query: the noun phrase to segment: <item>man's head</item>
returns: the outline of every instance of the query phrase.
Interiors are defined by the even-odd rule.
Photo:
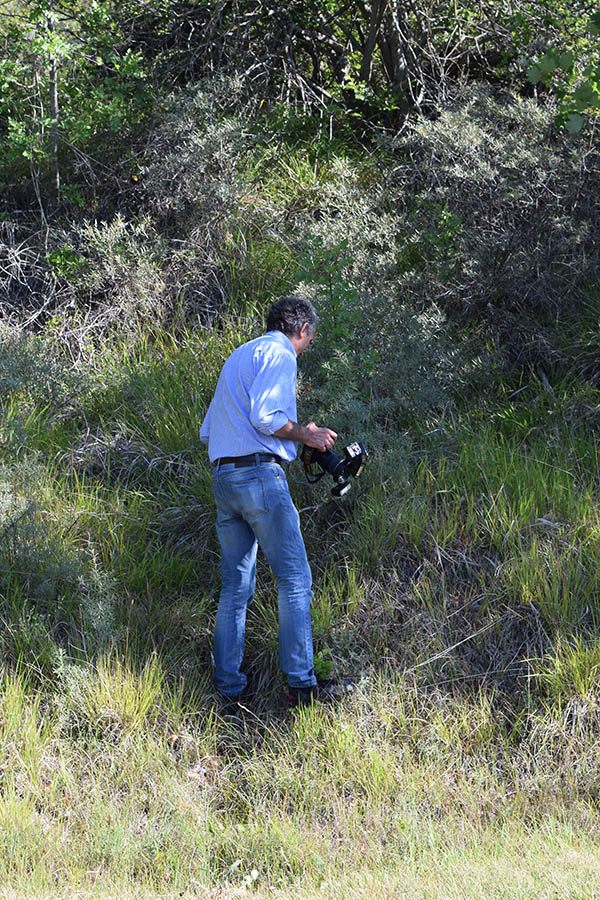
[[[291,341],[298,356],[302,354],[307,348],[315,336],[318,319],[316,311],[310,301],[297,296],[286,296],[281,298],[272,305],[268,313],[266,322],[268,331],[278,330],[285,334]]]
[[[318,319],[316,311],[310,301],[297,296],[286,296],[281,298],[272,305],[267,314],[267,331],[278,330],[289,336],[300,333],[302,327],[305,323],[311,332],[316,330]]]

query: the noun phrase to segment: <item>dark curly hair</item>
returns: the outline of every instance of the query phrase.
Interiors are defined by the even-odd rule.
[[[316,329],[318,318],[316,311],[310,301],[297,296],[285,296],[276,301],[268,311],[266,321],[268,331],[278,330],[287,335],[297,334],[305,322],[309,325],[312,333]]]

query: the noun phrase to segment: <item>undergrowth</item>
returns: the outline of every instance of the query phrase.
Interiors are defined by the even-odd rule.
[[[557,277],[574,271],[573,296],[581,328],[568,324],[544,256],[560,229],[554,205],[573,197],[576,152],[548,131],[551,113],[477,91],[457,99],[443,115],[363,153],[324,141],[310,151],[288,127],[270,139],[263,120],[234,116],[207,86],[175,97],[147,142],[139,169],[145,216],[65,225],[52,255],[57,299],[69,304],[34,325],[16,311],[0,334],[0,883],[32,896],[81,892],[149,896],[235,896],[478,897],[499,897],[595,897],[597,881],[599,551],[598,398],[594,291],[585,287],[589,232],[565,230]],[[318,671],[354,674],[358,690],[340,709],[286,712],[278,663],[276,587],[263,560],[258,563],[256,601],[249,610],[245,665],[257,690],[239,723],[224,720],[211,682],[211,639],[220,582],[209,462],[197,432],[224,360],[237,345],[261,332],[265,304],[290,289],[312,295],[321,315],[320,339],[300,363],[299,416],[336,427],[341,443],[360,438],[370,450],[367,468],[341,503],[330,496],[328,479],[309,487],[297,462],[287,469],[314,575],[313,623]],[[517,207],[552,223],[528,264]],[[483,221],[464,167],[473,163],[491,198]],[[553,162],[552,190],[541,199],[543,173],[525,185],[520,175]],[[490,121],[503,129],[503,165],[490,162],[498,146]],[[522,326],[511,346],[505,333],[518,320]],[[475,142],[468,154],[457,121]],[[535,133],[547,143],[522,146]]]

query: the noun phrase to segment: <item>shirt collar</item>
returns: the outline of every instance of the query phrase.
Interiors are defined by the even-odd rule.
[[[283,346],[287,347],[289,349],[296,355],[295,350],[293,345],[287,336],[282,332],[278,330],[268,331],[267,336],[275,340]]]

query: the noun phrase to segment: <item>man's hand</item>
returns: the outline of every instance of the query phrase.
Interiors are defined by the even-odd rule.
[[[329,428],[317,426],[314,422],[310,422],[305,428],[307,435],[302,441],[309,446],[323,452],[332,448],[334,443],[337,438],[337,434]]]
[[[305,444],[322,452],[332,448],[337,437],[337,434],[329,428],[317,426],[314,422],[310,422],[307,426],[301,426],[296,423],[289,421],[287,424],[274,433],[275,436],[286,439],[291,439]]]

